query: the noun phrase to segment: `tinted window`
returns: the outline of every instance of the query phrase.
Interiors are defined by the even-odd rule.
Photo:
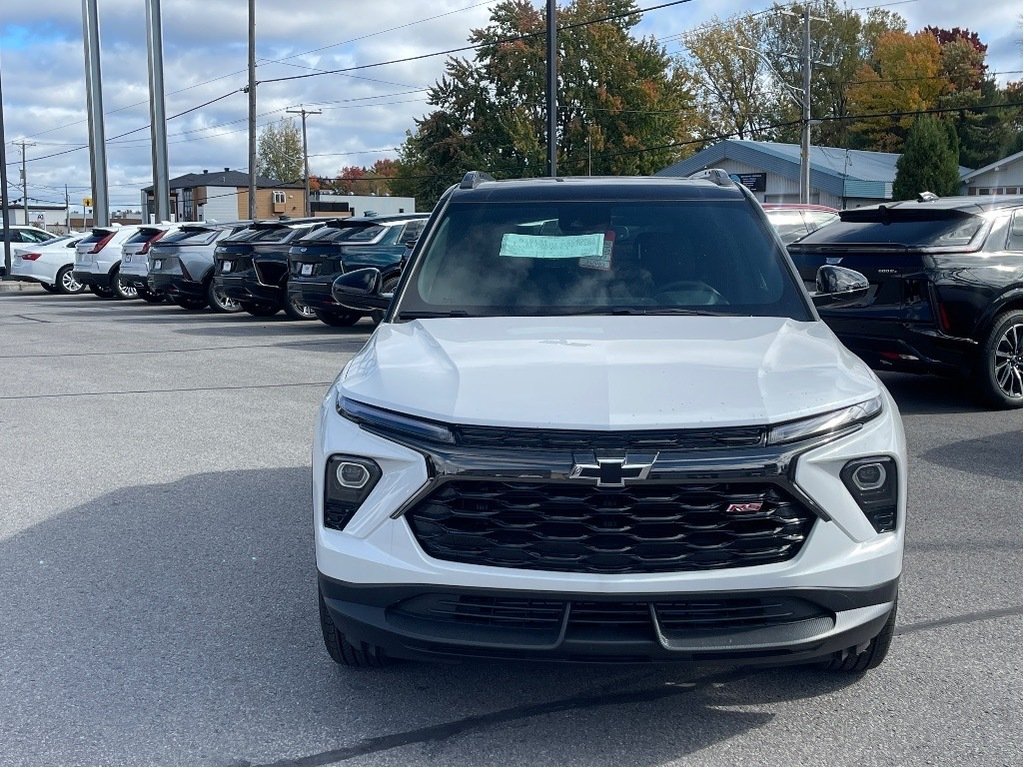
[[[172,244],[187,245],[203,245],[211,243],[215,240],[220,230],[216,230],[189,228],[184,228],[161,239],[160,244],[162,246]]]
[[[490,204],[453,203],[447,208],[403,295],[399,309],[402,316],[455,310],[471,315],[548,315],[693,312],[714,314],[779,316],[810,320],[806,302],[769,230],[746,201],[632,203],[600,202],[550,202]]]
[[[402,242],[418,239],[425,226],[425,220],[419,220],[415,221],[412,221],[407,224],[402,234]]]
[[[985,222],[980,216],[956,216],[936,218],[897,218],[896,214],[886,220],[840,220],[811,233],[801,240],[800,246],[824,244],[855,244],[932,247],[967,245]]]
[[[813,231],[827,225],[839,220],[839,216],[834,213],[823,211],[805,211],[804,214],[809,231]]]
[[[771,210],[766,212],[769,220],[784,243],[788,244],[805,235],[808,231],[800,210]]]
[[[125,245],[134,244],[140,244],[145,243],[158,234],[162,230],[146,229],[140,229],[127,238],[124,243]]]
[[[357,230],[351,235],[346,238],[346,241],[354,243],[361,242],[370,242],[375,240],[385,231],[385,227],[378,225],[362,228]]]
[[[1024,219],[1022,219],[1022,209],[1018,209],[1014,211],[1007,238],[1006,245],[1006,250],[1019,252],[1024,250]]]
[[[1005,215],[996,219],[984,243],[983,250],[987,252],[1001,252],[1006,249],[1010,220],[1010,215]]]
[[[301,238],[303,242],[331,242],[348,239],[362,231],[363,227],[356,226],[348,227],[333,227],[325,226],[305,235]]]

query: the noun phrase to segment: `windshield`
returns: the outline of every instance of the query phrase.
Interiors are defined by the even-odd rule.
[[[882,213],[853,211],[842,215],[842,219],[809,234],[799,242],[798,246],[839,245],[864,245],[894,247],[935,247],[968,245],[985,221],[982,217],[970,215],[915,215],[911,212],[903,212],[896,209],[888,215]]]
[[[188,244],[192,245],[209,244],[215,240],[219,230],[213,230],[202,228],[183,228],[175,232],[162,238],[160,242],[161,247],[174,244]]]
[[[331,226],[324,226],[302,236],[302,242],[331,242],[349,239],[358,234],[367,228],[375,228],[374,225],[367,226],[363,225],[337,227]]]
[[[775,239],[747,201],[616,202],[454,203],[447,208],[400,297],[396,319],[450,315],[699,314],[783,316],[810,321],[808,305]]]

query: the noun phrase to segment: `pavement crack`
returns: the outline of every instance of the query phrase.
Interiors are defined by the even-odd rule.
[[[350,746],[296,758],[287,759],[265,764],[269,766],[321,766],[409,745],[445,740],[466,733],[524,719],[566,711],[619,705],[651,702],[694,693],[716,683],[732,682],[755,674],[756,670],[738,669],[694,679],[688,683],[616,693],[585,694],[542,703],[517,706],[489,713],[403,732],[364,739]]]

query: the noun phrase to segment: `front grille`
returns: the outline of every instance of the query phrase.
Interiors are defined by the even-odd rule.
[[[785,596],[743,597],[694,597],[648,601],[582,600],[567,600],[479,595],[427,594],[407,599],[390,610],[406,616],[473,627],[501,627],[509,629],[558,630],[562,626],[567,608],[569,612],[566,628],[569,634],[599,630],[653,630],[652,608],[659,628],[666,637],[681,636],[697,637],[701,635],[758,630],[832,616],[829,611],[804,599]]]
[[[520,450],[652,450],[702,450],[722,448],[756,447],[765,445],[765,427],[742,427],[707,429],[621,431],[598,432],[594,431],[548,430],[459,425],[452,429],[459,447],[474,448],[510,448]]]
[[[670,485],[649,483],[613,490],[599,490],[591,485],[455,480],[442,484],[405,514],[409,524],[424,552],[437,559],[481,565],[551,571],[594,573],[639,573],[690,571],[751,566],[786,561],[798,553],[812,526],[814,515],[780,488],[769,484]],[[747,511],[727,511],[730,505],[743,505]]]

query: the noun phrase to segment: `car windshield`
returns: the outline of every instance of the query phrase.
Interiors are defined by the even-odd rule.
[[[447,208],[422,256],[417,260],[397,305],[396,320],[449,315],[461,316],[619,314],[691,314],[780,316],[810,321],[809,307],[783,252],[778,247],[765,222],[746,201],[699,201],[661,202],[576,202],[452,203]]]
[[[176,244],[203,245],[211,243],[217,237],[218,231],[204,228],[189,228],[185,227],[161,239],[160,243],[160,247]]]
[[[862,245],[894,247],[952,247],[968,245],[984,223],[983,217],[970,215],[920,215],[895,209],[887,214],[881,211],[859,211],[843,212],[841,219],[811,233],[798,242],[799,247]]]
[[[361,225],[353,226],[324,226],[302,236],[302,242],[332,242],[344,240],[348,240],[357,235],[366,229],[380,229],[374,225],[367,226]]]

